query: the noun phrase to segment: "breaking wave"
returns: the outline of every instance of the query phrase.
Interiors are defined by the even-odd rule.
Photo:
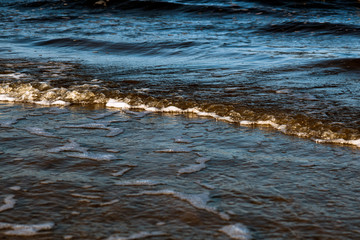
[[[135,93],[128,94],[122,93],[118,90],[110,90],[99,85],[85,84],[69,87],[53,87],[48,83],[20,83],[13,82],[0,84],[0,101],[28,103],[34,103],[39,105],[50,106],[56,105],[65,106],[77,104],[86,105],[98,104],[104,107],[113,108],[124,110],[134,109],[140,111],[144,111],[158,113],[165,113],[186,114],[191,116],[212,118],[218,120],[250,127],[259,126],[269,127],[285,134],[312,139],[318,142],[346,144],[354,145],[360,148],[360,133],[358,129],[347,127],[342,124],[311,118],[313,117],[302,115],[294,115],[280,111],[276,112],[274,109],[267,111],[265,109],[239,108],[229,103],[205,102],[192,100],[192,101],[178,99],[156,98],[145,94]]]

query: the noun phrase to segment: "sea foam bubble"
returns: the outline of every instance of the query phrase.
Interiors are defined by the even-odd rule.
[[[11,229],[4,233],[5,235],[18,236],[32,236],[36,235],[39,231],[45,230],[49,230],[53,228],[55,224],[53,222],[49,222],[38,224],[15,224],[3,222],[0,222],[0,229]]]
[[[15,198],[14,200],[14,195],[7,195],[4,199],[4,203],[1,207],[0,205],[0,212],[10,209],[12,209],[14,206],[16,202]]]
[[[231,239],[242,240],[247,240],[251,239],[251,235],[249,229],[248,231],[247,227],[240,223],[237,223],[235,224],[222,227],[219,231],[224,233],[230,237]]]

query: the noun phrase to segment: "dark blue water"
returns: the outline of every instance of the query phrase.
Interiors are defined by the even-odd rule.
[[[0,238],[17,235],[1,229],[16,230],[15,223],[38,224],[33,218],[34,211],[49,211],[49,218],[44,218],[45,225],[37,226],[27,225],[35,235],[44,238],[103,239],[115,233],[129,238],[112,237],[108,239],[133,239],[147,236],[157,239],[251,239],[250,235],[256,239],[357,239],[360,233],[358,213],[358,149],[360,142],[360,2],[355,0],[289,1],[201,0],[123,0],[20,0],[8,1],[0,0],[0,140],[5,143],[0,150],[0,158],[7,159],[1,170],[4,176],[4,218],[0,217]],[[16,198],[20,207],[12,209],[12,188],[22,183],[21,189],[36,191],[36,197],[24,191]],[[60,202],[54,206],[42,193],[53,190],[54,184],[60,188],[50,198]],[[114,189],[115,178],[123,175],[128,182],[119,183],[125,190]],[[100,208],[101,215],[86,214],[109,204],[109,209]],[[115,211],[122,213],[130,222],[121,222]],[[147,186],[144,191],[134,191],[133,185]],[[155,196],[166,202],[164,213]],[[36,200],[40,201],[31,211],[28,203]],[[165,183],[143,181],[152,177]],[[198,157],[207,157],[212,161],[202,163]],[[71,206],[62,214],[56,210],[67,206]],[[21,222],[21,208],[28,214]],[[120,167],[118,161],[128,160]],[[70,201],[62,198],[70,195]]]

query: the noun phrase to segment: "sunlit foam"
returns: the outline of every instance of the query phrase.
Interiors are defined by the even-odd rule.
[[[106,104],[107,107],[110,107],[122,109],[130,109],[131,107],[130,105],[124,102],[120,102],[115,100],[116,99],[109,99],[107,103]]]
[[[360,147],[360,139],[352,140],[336,139],[316,139],[315,141],[318,143],[330,143],[337,144],[348,145],[352,145],[358,147]]]
[[[16,100],[16,98],[8,96],[7,94],[0,94],[0,101],[13,102],[17,101]]]

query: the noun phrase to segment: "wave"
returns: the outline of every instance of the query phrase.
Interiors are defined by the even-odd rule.
[[[191,101],[152,97],[148,95],[131,93],[131,94],[122,93],[117,90],[110,90],[102,87],[89,84],[74,86],[67,88],[63,87],[59,88],[53,87],[49,84],[45,83],[2,83],[0,86],[0,101],[31,103],[47,106],[59,105],[64,106],[76,104],[88,105],[91,104],[99,104],[104,107],[113,108],[124,110],[133,109],[144,111],[159,113],[167,113],[186,114],[190,116],[205,117],[245,126],[265,126],[279,131],[285,134],[297,136],[303,138],[309,138],[319,142],[347,144],[355,145],[360,147],[360,129],[356,129],[332,122],[311,118],[313,117],[302,115],[294,115],[279,111],[251,108],[238,108],[230,103],[213,103],[198,101]]]
[[[320,22],[285,22],[281,24],[273,24],[262,28],[260,31],[264,31],[274,33],[312,33],[318,35],[328,34],[341,35],[360,35],[360,27],[353,25],[349,24],[345,24],[325,22],[324,23]]]
[[[150,55],[158,54],[165,55],[174,55],[189,54],[182,50],[201,44],[191,41],[182,41],[176,42],[172,41],[146,42],[135,43],[127,42],[114,42],[95,40],[88,39],[82,38],[78,39],[68,38],[56,38],[58,39],[42,40],[36,41],[33,45],[40,46],[69,47],[89,51],[99,51],[111,53],[125,53],[129,54]]]
[[[262,95],[261,99],[246,98],[247,93],[251,95],[254,91],[259,92],[258,87],[250,91],[232,88],[229,84],[217,85],[182,83],[143,83],[139,81],[126,80],[120,81],[95,79],[90,75],[92,70],[75,63],[65,62],[33,62],[21,59],[13,59],[10,64],[8,60],[0,60],[0,101],[7,102],[30,103],[45,106],[95,105],[99,107],[123,110],[134,110],[147,112],[184,114],[193,117],[209,118],[249,127],[266,127],[288,135],[312,139],[317,142],[355,145],[360,147],[360,128],[358,124],[359,111],[355,106],[348,110],[344,109],[340,106],[335,108],[337,112],[323,114],[325,110],[321,103],[318,104],[319,110],[314,111],[313,102],[308,103],[310,108],[299,112],[299,108],[307,106],[288,103],[284,108],[283,103],[293,97],[290,93],[280,91],[276,95],[272,94],[268,96]],[[358,59],[339,59],[318,63],[318,65],[331,65],[345,71],[357,71]],[[122,129],[117,129],[109,135],[122,133]],[[266,102],[275,97],[279,97],[270,103]],[[289,95],[289,98],[280,98],[285,95]]]
[[[266,0],[255,0],[254,2],[260,3],[265,5],[276,6],[284,6],[292,8],[305,9],[313,8],[316,9],[339,9],[339,7],[343,8],[346,7],[351,8],[355,7],[359,7],[360,5],[359,1],[355,0],[328,0],[324,1],[316,0]]]
[[[39,1],[31,0],[27,0],[23,1],[6,1],[2,4],[9,5],[19,5],[26,8],[42,8],[46,7],[53,8],[99,8],[128,10],[141,9],[147,11],[162,11],[160,10],[168,11],[181,10],[179,11],[195,12],[232,13],[241,12],[245,10],[251,10],[261,6],[280,7],[300,9],[323,9],[356,8],[360,7],[360,2],[356,0],[329,0],[325,1],[315,0],[273,0],[269,1],[265,0],[257,0],[253,1],[247,0],[228,1],[214,0],[199,0],[195,1],[189,0],[110,0],[78,0],[74,1],[68,0],[43,0]]]
[[[165,11],[191,13],[218,13],[223,14],[255,12],[259,12],[259,9],[246,2],[239,2],[235,3],[220,1],[173,1],[151,0],[83,0],[71,1],[49,0],[37,1],[29,0],[24,2],[25,1],[11,3],[7,3],[7,5],[20,7],[21,8],[38,8],[61,9],[83,9],[85,8],[95,10],[130,10],[153,11]],[[262,15],[269,12],[265,9],[261,9]]]

